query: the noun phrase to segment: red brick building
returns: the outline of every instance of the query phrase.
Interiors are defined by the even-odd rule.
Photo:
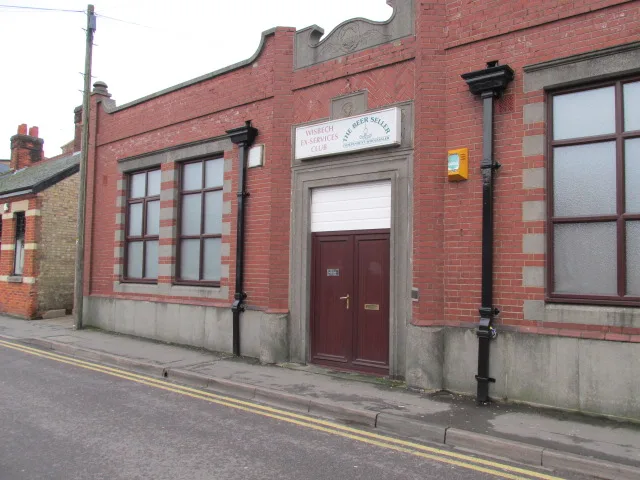
[[[551,406],[636,418],[640,417],[640,384],[635,374],[640,358],[640,212],[638,205],[640,148],[640,3],[632,1],[533,2],[449,0],[393,0],[394,13],[387,23],[348,19],[325,37],[317,25],[301,30],[280,27],[263,33],[257,52],[248,60],[118,107],[102,82],[94,84],[90,135],[85,303],[87,322],[106,329],[256,357],[265,362],[308,362],[404,378],[412,386],[488,395]],[[466,158],[447,155],[448,150],[468,149],[468,179],[449,181],[447,170]]]
[[[2,210],[0,229],[0,312],[30,319],[45,316],[60,316],[71,311],[73,304],[73,287],[77,222],[78,171],[79,167],[79,148],[49,159],[44,158],[43,146],[44,142],[38,135],[38,127],[29,128],[24,124],[19,126],[17,134],[11,137],[11,158],[8,172],[0,173],[0,206]],[[80,125],[79,116],[75,122]]]

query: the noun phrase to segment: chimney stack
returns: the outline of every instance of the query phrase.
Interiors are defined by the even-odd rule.
[[[39,134],[38,127],[34,126],[29,129],[27,134],[27,124],[22,124],[18,126],[18,133],[10,138],[11,146],[11,152],[10,169],[17,170],[30,166],[39,162],[44,159],[44,152],[43,148],[44,140],[38,137]]]

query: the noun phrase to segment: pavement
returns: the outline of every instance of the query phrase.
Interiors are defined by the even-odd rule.
[[[95,329],[74,330],[72,317],[29,321],[0,316],[0,338],[12,340],[69,355],[146,373],[172,382],[205,388],[237,397],[332,419],[423,442],[438,444],[543,468],[568,471],[605,479],[640,479],[640,422],[582,415],[578,413],[496,402],[486,406],[477,406],[473,398],[445,392],[436,393],[412,391],[400,382],[357,374],[338,372],[320,367],[295,364],[262,365],[249,358],[235,358],[229,355],[106,332]]]

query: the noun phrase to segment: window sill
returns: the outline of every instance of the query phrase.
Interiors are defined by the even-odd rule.
[[[157,280],[134,279],[128,279],[124,278],[119,281],[122,284],[131,284],[152,285],[156,285],[158,284]]]
[[[21,275],[12,275],[8,277],[7,278],[7,282],[10,283],[23,283],[23,276]]]
[[[186,297],[216,300],[228,300],[229,290],[227,286],[199,284],[180,284],[158,283],[137,283],[131,282],[115,281],[113,287],[114,293],[125,294],[131,294],[154,295],[165,297]]]
[[[544,308],[544,319],[542,326],[546,323],[563,324],[594,325],[600,326],[621,327],[640,328],[640,308],[633,308],[618,306],[586,305],[551,303],[547,303]]]
[[[177,280],[173,282],[173,285],[178,286],[190,287],[203,288],[220,288],[220,282],[203,282],[187,281],[183,281]]]
[[[564,304],[597,306],[630,307],[640,307],[640,298],[634,297],[629,297],[621,299],[608,297],[594,297],[590,298],[586,297],[576,297],[572,296],[566,297],[548,295],[545,301],[550,304]]]

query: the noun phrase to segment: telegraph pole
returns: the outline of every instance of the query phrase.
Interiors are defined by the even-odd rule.
[[[83,106],[82,117],[83,115],[81,154],[79,174],[80,178],[79,185],[77,237],[75,272],[74,299],[74,329],[81,329],[83,325],[83,299],[84,265],[85,224],[86,210],[86,184],[88,155],[89,133],[91,74],[93,38],[96,27],[96,18],[94,14],[94,6],[89,3],[87,10],[86,47],[84,75]]]

